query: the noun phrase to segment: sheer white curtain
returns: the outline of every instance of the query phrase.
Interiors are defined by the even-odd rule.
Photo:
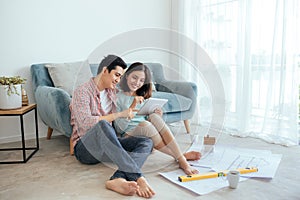
[[[222,79],[226,97],[226,113],[224,127],[226,132],[244,137],[248,136],[260,138],[272,143],[287,145],[295,145],[299,143],[298,122],[298,91],[299,84],[298,80],[300,64],[300,24],[299,15],[300,5],[299,0],[200,0],[189,0],[187,1],[177,1],[175,5],[176,12],[173,12],[172,20],[176,22],[177,30],[195,41],[208,53],[215,65]],[[211,101],[211,96],[205,82],[200,78],[198,83],[200,123],[207,126],[210,122],[212,110]],[[189,67],[187,62],[181,61],[180,72],[184,79],[195,81],[197,79],[193,67]]]

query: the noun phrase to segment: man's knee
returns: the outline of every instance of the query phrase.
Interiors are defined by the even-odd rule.
[[[111,132],[115,133],[115,131],[111,124],[107,121],[105,120],[100,120],[96,125],[98,130],[101,129],[99,130],[103,130],[103,132],[107,132],[111,133]]]
[[[101,120],[99,121],[98,121],[97,125],[101,127],[111,128],[110,127],[112,128],[112,126],[108,121],[104,120]]]
[[[112,140],[114,138],[116,139],[117,138],[115,130],[109,122],[105,120],[100,120],[96,125],[96,130],[97,134],[105,135],[109,140]]]

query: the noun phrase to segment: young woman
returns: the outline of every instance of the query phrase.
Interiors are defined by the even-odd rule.
[[[175,158],[178,161],[180,169],[181,167],[187,175],[195,174],[199,172],[190,166],[186,160],[198,160],[201,156],[200,152],[191,151],[184,154],[181,151],[172,133],[162,118],[163,113],[161,109],[156,109],[154,113],[146,116],[136,115],[130,120],[125,118],[118,118],[114,124],[117,132],[122,136],[146,136],[151,138],[154,144],[154,148]],[[137,111],[142,105],[144,100],[151,97],[152,93],[151,73],[148,67],[142,63],[137,62],[132,64],[124,74],[119,84],[120,90],[117,95],[117,113],[130,108]]]

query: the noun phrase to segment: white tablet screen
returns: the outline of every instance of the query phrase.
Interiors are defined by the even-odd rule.
[[[162,108],[165,103],[167,103],[168,100],[166,99],[154,98],[150,98],[146,100],[143,105],[140,109],[137,114],[140,115],[147,115],[153,113],[155,109],[160,108]]]

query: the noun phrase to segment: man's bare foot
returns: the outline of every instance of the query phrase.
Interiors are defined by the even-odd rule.
[[[124,195],[131,196],[137,193],[137,192],[139,188],[138,184],[134,181],[128,181],[122,178],[115,178],[117,179],[110,180],[106,182],[106,188],[116,192]]]
[[[187,152],[183,154],[185,158],[189,161],[199,160],[201,157],[201,153],[196,151],[190,151],[188,152]]]
[[[150,187],[148,183],[144,177],[141,177],[137,179],[137,183],[139,187],[139,189],[137,191],[137,195],[141,197],[147,198],[151,198],[151,197],[156,194],[155,193],[151,187]]]
[[[184,172],[188,175],[197,174],[199,173],[198,170],[190,166],[185,157],[183,155],[182,157],[178,159],[179,167],[184,170]]]

